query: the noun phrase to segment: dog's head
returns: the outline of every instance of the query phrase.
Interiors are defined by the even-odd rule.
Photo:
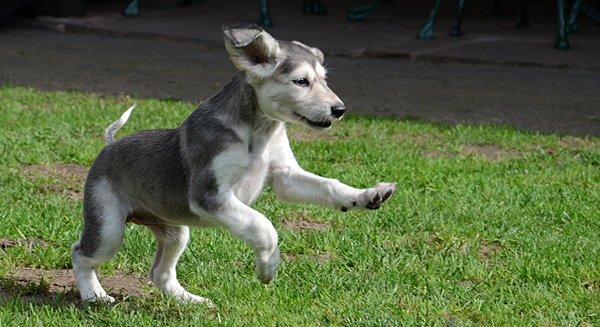
[[[345,106],[336,94],[331,91],[326,82],[326,71],[323,66],[324,60],[323,54],[319,49],[308,46],[296,41],[278,41],[258,26],[252,25],[223,26],[226,47],[235,66],[246,74],[247,81],[255,90],[259,104],[264,113],[270,117],[285,122],[297,122],[315,129],[326,129],[331,126],[331,122],[340,120],[345,111]]]

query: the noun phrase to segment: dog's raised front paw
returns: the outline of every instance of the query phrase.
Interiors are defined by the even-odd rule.
[[[375,193],[371,196],[371,200],[365,206],[366,208],[371,209],[377,209],[381,207],[382,203],[388,200],[396,191],[397,183],[379,183],[372,188],[367,190],[367,192]]]
[[[280,251],[278,246],[276,248],[266,261],[267,262],[263,262],[257,257],[256,261],[257,267],[256,276],[262,283],[267,284],[271,283],[275,275],[277,268],[279,264],[280,256]]]
[[[377,209],[381,207],[382,203],[386,201],[396,192],[397,188],[397,183],[378,183],[373,187],[366,190],[358,196],[357,200],[353,200],[353,206],[357,207],[361,207],[369,209]],[[346,211],[346,208],[342,208],[342,211]]]

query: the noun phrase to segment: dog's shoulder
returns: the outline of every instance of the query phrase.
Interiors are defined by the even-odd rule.
[[[181,125],[178,129],[184,145],[191,152],[195,152],[206,156],[213,157],[232,144],[247,143],[246,130],[253,124],[256,114],[254,93],[244,81],[243,73],[238,73],[229,80],[218,93],[200,104],[196,109]]]

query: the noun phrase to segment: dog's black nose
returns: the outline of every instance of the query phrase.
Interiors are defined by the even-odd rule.
[[[338,119],[342,117],[346,110],[345,106],[342,102],[331,107],[331,112],[334,117]]]

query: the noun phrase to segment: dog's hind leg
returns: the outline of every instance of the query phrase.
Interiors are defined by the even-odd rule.
[[[149,227],[156,239],[157,247],[155,257],[149,272],[149,276],[159,290],[165,294],[173,297],[179,302],[185,303],[192,302],[190,303],[206,304],[210,307],[214,307],[212,303],[209,299],[198,296],[185,291],[178,281],[176,271],[176,265],[179,258],[183,252],[189,239],[189,228],[186,226],[172,226],[165,225],[158,227]]]
[[[105,187],[97,187],[98,192],[87,194],[88,198],[84,201],[84,226],[81,239],[72,245],[72,255],[73,271],[82,299],[90,301],[101,300],[113,303],[114,298],[108,295],[101,285],[98,279],[97,268],[99,264],[112,259],[123,242],[126,217],[126,212],[116,196]]]

